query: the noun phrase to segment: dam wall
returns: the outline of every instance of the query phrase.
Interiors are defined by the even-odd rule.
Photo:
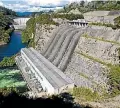
[[[14,21],[14,25],[13,25],[15,29],[25,29],[26,27],[26,25],[27,21],[31,18],[15,18]]]

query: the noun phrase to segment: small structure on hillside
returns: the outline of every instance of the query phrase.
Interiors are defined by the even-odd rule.
[[[88,22],[84,19],[77,19],[79,20],[68,21],[68,24],[80,27],[84,27],[88,26]]]

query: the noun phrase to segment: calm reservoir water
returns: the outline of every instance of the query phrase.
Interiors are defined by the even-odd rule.
[[[0,61],[5,57],[10,57],[15,54],[19,52],[22,47],[23,49],[26,45],[22,43],[21,37],[21,33],[18,31],[14,31],[11,36],[10,43],[9,43],[5,45],[0,46]]]

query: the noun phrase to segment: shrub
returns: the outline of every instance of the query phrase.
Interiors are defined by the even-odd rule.
[[[110,66],[110,71],[108,75],[109,81],[108,82],[111,86],[110,91],[112,96],[116,96],[116,95],[120,94],[120,67],[117,65],[113,66]]]
[[[53,14],[52,17],[55,18],[59,18],[71,20],[84,19],[84,16],[81,14]]]
[[[0,67],[8,67],[16,65],[15,64],[15,59],[14,61],[15,57],[16,56],[11,56],[13,57],[4,57],[2,61],[0,63]]]
[[[120,16],[116,18],[115,17],[114,21],[117,28],[120,28]]]
[[[75,87],[73,90],[73,96],[74,96],[79,99],[83,101],[92,101],[100,99],[100,97],[97,92],[93,92],[89,89],[84,87]]]

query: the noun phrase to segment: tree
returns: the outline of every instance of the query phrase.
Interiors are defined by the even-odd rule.
[[[120,16],[116,18],[114,20],[116,26],[120,28]]]
[[[80,4],[80,6],[84,7],[85,1],[81,1]]]
[[[4,41],[5,43],[9,42],[10,34],[12,31],[9,26],[10,25],[13,23],[13,18],[12,20],[13,16],[16,16],[16,12],[13,11],[4,7],[1,7],[0,5],[0,32],[1,30],[0,37],[0,41]]]

